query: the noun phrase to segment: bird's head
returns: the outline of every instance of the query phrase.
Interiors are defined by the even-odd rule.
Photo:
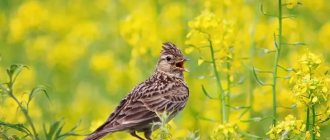
[[[175,46],[175,44],[168,42],[164,43],[163,44],[160,59],[159,58],[156,70],[159,71],[164,72],[168,74],[175,75],[181,77],[182,77],[183,73],[183,71],[188,71],[184,68],[184,64],[187,60],[183,55],[181,51]]]

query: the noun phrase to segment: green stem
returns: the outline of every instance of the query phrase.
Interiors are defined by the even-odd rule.
[[[273,71],[273,80],[272,89],[273,107],[273,111],[272,115],[273,119],[273,123],[274,127],[276,125],[277,117],[277,102],[276,95],[277,77],[278,65],[280,56],[282,40],[282,1],[280,0],[278,0],[278,6],[279,10],[278,17],[279,30],[278,43],[276,43],[276,49],[274,62]]]
[[[219,94],[221,101],[221,105],[222,119],[222,123],[226,123],[228,119],[227,118],[226,108],[226,104],[224,92],[223,88],[221,84],[221,79],[220,75],[221,76],[218,72],[215,58],[214,54],[214,50],[212,41],[209,39],[208,39],[211,55],[211,60],[213,65],[214,75],[215,73],[217,87],[219,88],[220,94]]]
[[[250,55],[249,64],[252,65],[254,61],[255,52],[256,48],[256,43],[254,38],[256,37],[256,28],[258,21],[259,18],[260,20],[259,13],[260,12],[259,10],[255,10],[255,14],[253,22],[251,29],[252,27],[252,29],[250,33],[250,42],[249,46],[250,50],[249,51]],[[254,96],[253,92],[255,88],[255,79],[252,73],[253,72],[249,72],[249,80],[248,84],[247,105],[249,107],[251,107],[253,105],[254,101]],[[249,119],[253,119],[252,118],[255,114],[255,113],[253,109],[254,108],[250,108],[249,111]],[[248,127],[249,125],[249,130],[253,130],[254,126],[252,121],[250,121]],[[257,5],[256,4],[255,9],[259,9],[259,5]]]
[[[313,127],[312,131],[313,129],[312,134],[312,140],[315,140],[316,138],[316,123],[315,125],[316,121],[316,114],[315,105],[312,105],[312,125]]]
[[[310,107],[311,106],[307,105],[307,109],[306,120],[306,132],[309,131],[310,131]],[[312,95],[311,94],[312,91],[310,89],[307,91],[308,95],[308,99],[310,99]],[[310,75],[309,80],[313,79],[312,78],[312,70],[313,69],[309,68],[309,73]],[[312,106],[312,111],[314,114],[314,110]],[[315,125],[311,126],[314,127],[314,126]],[[313,116],[314,118],[314,115]]]
[[[39,140],[38,135],[33,122],[31,117],[29,116],[28,112],[22,105],[16,97],[14,96],[13,91],[13,82],[11,78],[10,79],[9,85],[9,89],[8,93],[11,98],[13,98],[13,99],[18,105],[26,119],[30,125],[32,129],[33,134],[32,138],[34,139],[32,140]]]
[[[227,78],[227,84],[228,88],[227,89],[226,102],[227,106],[226,107],[228,117],[226,118],[229,119],[225,121],[229,121],[230,115],[230,106],[231,108],[230,101],[231,86],[231,82],[230,77],[231,76],[229,72],[230,72],[231,67],[230,60],[227,60],[227,73],[228,71]]]
[[[310,111],[309,107],[307,107],[306,116],[306,132],[309,131],[309,117]]]

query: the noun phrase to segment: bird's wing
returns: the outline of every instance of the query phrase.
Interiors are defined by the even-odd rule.
[[[187,87],[184,84],[178,83],[182,85],[178,85],[176,84],[170,85],[157,96],[152,96],[152,94],[145,94],[143,98],[141,98],[142,101],[147,108],[152,111],[157,112],[162,112],[166,111],[168,113],[175,113],[178,111],[182,110],[185,105],[189,95],[189,91]]]
[[[130,128],[138,128],[142,126],[147,125],[153,122],[159,121],[157,114],[165,111],[171,114],[175,114],[179,111],[182,110],[185,105],[188,98],[188,88],[185,86],[180,86],[173,84],[169,84],[165,86],[156,86],[153,84],[146,84],[139,88],[135,88],[130,95],[125,98],[116,109],[114,113],[110,116],[107,122],[98,129],[107,129],[108,132],[123,130]]]
[[[143,84],[142,82],[141,84],[140,84],[133,89],[131,93],[130,93],[123,99],[121,101],[117,107],[115,109],[110,115],[104,124],[97,128],[95,131],[96,132],[103,130],[106,128],[112,128],[114,124],[115,123],[111,123],[111,122],[115,122],[115,119],[119,117],[123,113],[121,113],[130,103],[134,96],[136,96],[137,91],[139,91]],[[111,130],[108,131],[111,132]],[[117,130],[112,130],[115,131]]]

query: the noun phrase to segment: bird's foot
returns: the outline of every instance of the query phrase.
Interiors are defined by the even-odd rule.
[[[134,137],[138,138],[140,140],[146,140],[141,137],[137,135],[135,131],[133,131],[129,133]]]
[[[148,130],[144,131],[144,135],[147,140],[152,140],[150,137],[152,132],[149,128]]]

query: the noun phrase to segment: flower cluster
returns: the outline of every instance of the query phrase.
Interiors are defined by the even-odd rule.
[[[318,67],[322,62],[321,58],[315,54],[311,53],[312,52],[307,52],[307,53],[303,55],[300,61],[302,70],[305,71],[310,70],[308,71],[313,70],[314,70],[318,68]]]
[[[220,43],[221,33],[220,35],[221,27],[221,20],[213,13],[208,10],[204,10],[202,13],[193,20],[188,23],[188,25],[192,30],[186,35],[187,39],[186,44],[190,45],[194,45],[199,47],[202,46],[207,46],[209,45],[208,40],[209,38],[214,44],[218,44]]]
[[[300,139],[306,136],[308,136],[308,134],[306,135],[305,132],[306,126],[303,122],[302,120],[298,120],[292,115],[287,115],[284,121],[280,121],[276,126],[272,126],[269,132],[267,132],[267,135],[269,135],[269,138],[274,140],[283,139],[296,139],[300,138]]]
[[[188,33],[186,37],[187,39],[185,43],[185,44],[196,47],[205,47],[211,45],[217,50],[217,58],[224,60],[233,58],[231,50],[232,52],[233,43],[235,39],[234,29],[234,22],[229,20],[224,19],[220,19],[217,15],[209,10],[204,10],[202,13],[193,20],[188,23],[188,25],[191,29],[189,33]]]
[[[212,139],[213,140],[219,140],[228,139],[228,138],[233,140],[237,140],[241,139],[241,136],[237,131],[238,128],[236,124],[232,123],[227,123],[225,124],[221,124],[216,127],[213,132]]]
[[[324,75],[319,74],[319,73],[318,69],[321,63],[322,62],[320,57],[310,52],[307,52],[300,60],[300,64],[298,68],[290,80],[290,83],[293,84],[292,90],[294,94],[294,95],[299,102],[308,105],[313,105],[319,103],[321,103],[327,101],[328,95],[329,97],[328,82]]]

